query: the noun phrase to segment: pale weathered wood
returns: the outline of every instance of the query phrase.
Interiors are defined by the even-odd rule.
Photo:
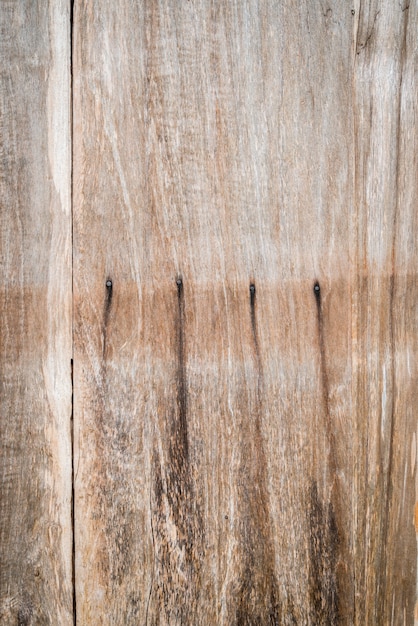
[[[42,1],[0,2],[0,155],[0,267],[0,385],[1,453],[0,470],[0,622],[6,626],[41,624],[68,625],[73,623],[72,576],[71,461],[71,224],[70,197],[71,190],[70,115],[70,22],[69,3],[60,0]]]
[[[75,480],[77,621],[81,624],[360,624],[413,624],[417,553],[413,520],[416,474],[417,324],[416,179],[417,151],[415,135],[417,2],[405,6],[391,0],[359,2],[209,2],[94,2],[75,1],[74,44]]]
[[[416,544],[413,530],[413,504],[416,498],[415,457],[417,421],[414,414],[418,399],[417,373],[418,284],[417,280],[418,258],[416,239],[418,222],[417,199],[417,143],[415,127],[418,109],[417,92],[417,47],[418,3],[394,3],[387,0],[371,3],[367,11],[362,11],[357,24],[354,91],[355,175],[355,266],[357,270],[353,294],[353,353],[356,359],[353,375],[353,390],[357,405],[355,452],[356,462],[353,489],[357,525],[354,546],[354,566],[359,613],[367,624],[412,624],[416,570]]]

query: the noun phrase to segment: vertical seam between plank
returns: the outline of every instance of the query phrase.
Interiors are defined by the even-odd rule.
[[[77,625],[76,571],[75,566],[76,549],[75,546],[75,473],[74,468],[75,464],[74,427],[74,187],[73,174],[74,152],[74,113],[73,48],[74,0],[70,0],[69,5],[69,68],[70,92],[70,202],[71,226],[71,482],[71,505],[72,535],[72,583],[73,605],[73,626]]]

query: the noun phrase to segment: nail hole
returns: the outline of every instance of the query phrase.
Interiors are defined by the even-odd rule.
[[[254,284],[250,284],[250,292],[252,296],[255,294],[256,289]]]

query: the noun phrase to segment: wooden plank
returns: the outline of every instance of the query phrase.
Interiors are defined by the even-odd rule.
[[[409,140],[416,104],[414,33],[417,25],[417,3],[404,10],[397,2],[298,2],[146,2],[94,3],[75,2],[74,91],[76,562],[77,616],[80,624],[341,624],[412,623],[416,577],[415,531],[412,523],[415,498],[416,435],[413,408],[416,397],[416,252],[413,248],[416,144]]]
[[[1,266],[0,333],[0,408],[2,452],[0,463],[0,622],[5,625],[54,624],[73,624],[72,575],[71,467],[71,261],[70,46],[70,26],[69,3],[59,0],[47,2],[22,0],[18,2],[2,2],[0,8],[1,107],[0,128],[1,161],[0,178],[0,262]]]
[[[416,203],[417,141],[413,132],[417,111],[417,61],[416,38],[418,19],[417,3],[395,5],[389,1],[382,1],[361,12],[357,23],[354,91],[356,159],[355,168],[355,210],[353,216],[356,234],[356,289],[353,304],[353,332],[357,360],[353,380],[358,407],[355,484],[357,525],[354,545],[356,592],[359,608],[359,623],[413,624],[416,572],[416,552],[412,513],[416,495],[415,449],[417,424],[414,412],[417,400],[417,347],[418,257],[414,239],[418,216]]]

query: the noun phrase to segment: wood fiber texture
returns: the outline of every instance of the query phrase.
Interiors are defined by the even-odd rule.
[[[66,626],[73,623],[71,488],[71,297],[71,162],[70,139],[70,15],[68,2],[25,0],[5,1],[0,4],[0,354],[0,417],[1,439],[0,475],[0,623],[5,626],[22,626],[50,624]]]
[[[417,316],[417,144],[417,4],[387,0],[363,2],[190,1],[95,3],[75,2],[74,77],[75,350],[77,610],[80,624],[365,625],[414,623],[416,545],[413,515],[416,492]]]
[[[146,626],[368,626],[418,624],[416,607],[418,503],[417,447],[418,357],[417,138],[418,0],[231,0],[3,1],[0,9],[0,141],[0,263],[0,397],[2,452],[0,463],[0,624],[11,625]]]

